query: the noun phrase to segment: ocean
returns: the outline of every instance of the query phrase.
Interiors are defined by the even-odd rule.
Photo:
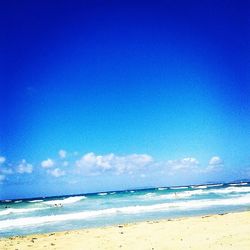
[[[78,195],[74,196],[40,198],[20,200],[6,200],[0,202],[0,237],[5,237],[58,231],[105,226],[139,221],[154,220],[166,218],[167,219],[181,217],[224,213],[250,210],[250,182],[241,182],[239,183],[221,183],[193,186],[171,187],[163,187],[139,190],[130,190]]]

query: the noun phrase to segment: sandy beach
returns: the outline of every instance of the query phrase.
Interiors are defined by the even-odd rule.
[[[27,249],[95,249],[150,249],[234,249],[250,249],[250,211],[245,212],[213,215],[184,218],[169,220],[149,221],[105,227],[61,232],[4,238],[0,238],[0,249],[14,249],[18,250]]]

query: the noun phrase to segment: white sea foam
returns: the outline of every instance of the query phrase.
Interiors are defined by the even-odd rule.
[[[250,187],[242,187],[238,186],[240,187],[230,187],[223,189],[213,189],[204,191],[207,193],[220,194],[238,193],[245,193],[250,192]]]
[[[250,187],[227,187],[229,188],[220,189],[216,189],[202,190],[186,191],[181,193],[177,193],[178,195],[183,196],[187,196],[187,197],[195,195],[199,195],[214,194],[222,194],[239,193],[246,193],[250,192]]]
[[[116,192],[112,192],[109,194],[116,194]]]
[[[161,187],[157,189],[160,191],[162,191],[168,189],[166,188]]]
[[[146,199],[149,198],[157,196],[155,195],[157,194],[151,192],[140,196],[139,198],[145,199],[146,197]]]
[[[106,196],[108,194],[105,192],[103,193],[98,193],[99,196]]]
[[[192,188],[199,189],[205,189],[209,186],[205,185],[200,185],[198,186],[191,186]]]
[[[93,218],[109,216],[113,216],[119,214],[138,214],[152,212],[156,212],[176,210],[189,210],[198,209],[215,206],[225,206],[246,205],[250,204],[250,196],[248,193],[247,195],[240,197],[228,199],[216,199],[196,200],[192,200],[184,202],[179,202],[165,203],[143,206],[132,206],[116,208],[112,208],[100,210],[79,212],[77,213],[65,214],[48,216],[32,217],[13,219],[4,220],[0,221],[0,229],[3,230],[7,228],[13,228],[33,225],[37,225],[45,223],[52,223],[65,221],[72,220],[81,220]]]
[[[248,185],[248,183],[244,182],[240,183],[234,183],[228,184],[231,186],[241,186]]]
[[[0,211],[0,216],[12,214],[21,213],[25,213],[32,212],[40,210],[49,209],[44,207],[45,208],[40,207],[42,208],[26,208],[20,209],[22,208],[17,209],[13,208],[8,208],[4,210]]]
[[[206,186],[210,187],[214,187],[223,186],[223,184],[209,184]]]
[[[184,186],[182,187],[172,187],[169,189],[175,190],[184,189],[188,189],[188,187]]]
[[[134,193],[136,191],[132,190],[131,189],[130,193]]]
[[[199,195],[203,194],[203,190],[195,190],[193,191],[189,191],[173,193],[170,194],[160,195],[152,197],[153,200],[157,200],[172,199],[177,199],[190,197],[195,195]]]
[[[73,196],[75,197],[71,197],[60,200],[54,200],[42,202],[47,205],[56,205],[60,204],[62,205],[74,203],[80,201],[84,199],[86,199],[86,197],[84,196]]]
[[[36,203],[43,202],[43,200],[32,200],[27,202],[31,203]]]
[[[187,191],[172,193],[162,195],[158,195],[154,193],[148,193],[140,197],[140,199],[142,199],[149,200],[147,199],[154,200],[158,200],[173,199],[177,199],[186,198],[198,195],[220,194],[231,194],[250,193],[250,187],[227,187],[229,188],[219,189],[207,189],[209,190],[202,189],[198,189]]]
[[[21,203],[23,201],[21,200],[16,200],[18,201],[14,201],[14,203]]]

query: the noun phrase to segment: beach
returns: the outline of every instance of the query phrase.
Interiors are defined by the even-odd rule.
[[[228,213],[173,219],[166,219],[140,222],[103,227],[42,234],[37,234],[26,236],[16,236],[8,238],[0,238],[0,249],[4,250],[11,249],[75,249],[110,249],[175,249],[250,249],[250,211],[236,213]]]

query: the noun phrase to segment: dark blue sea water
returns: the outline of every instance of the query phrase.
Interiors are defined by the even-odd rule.
[[[163,187],[151,189],[139,190],[130,190],[115,192],[100,193],[65,197],[58,197],[38,199],[7,201],[0,202],[0,237],[29,234],[68,230],[82,228],[96,227],[122,223],[126,223],[138,221],[201,215],[239,211],[250,210],[250,183],[245,182],[230,184],[209,184],[197,186],[169,187]]]

